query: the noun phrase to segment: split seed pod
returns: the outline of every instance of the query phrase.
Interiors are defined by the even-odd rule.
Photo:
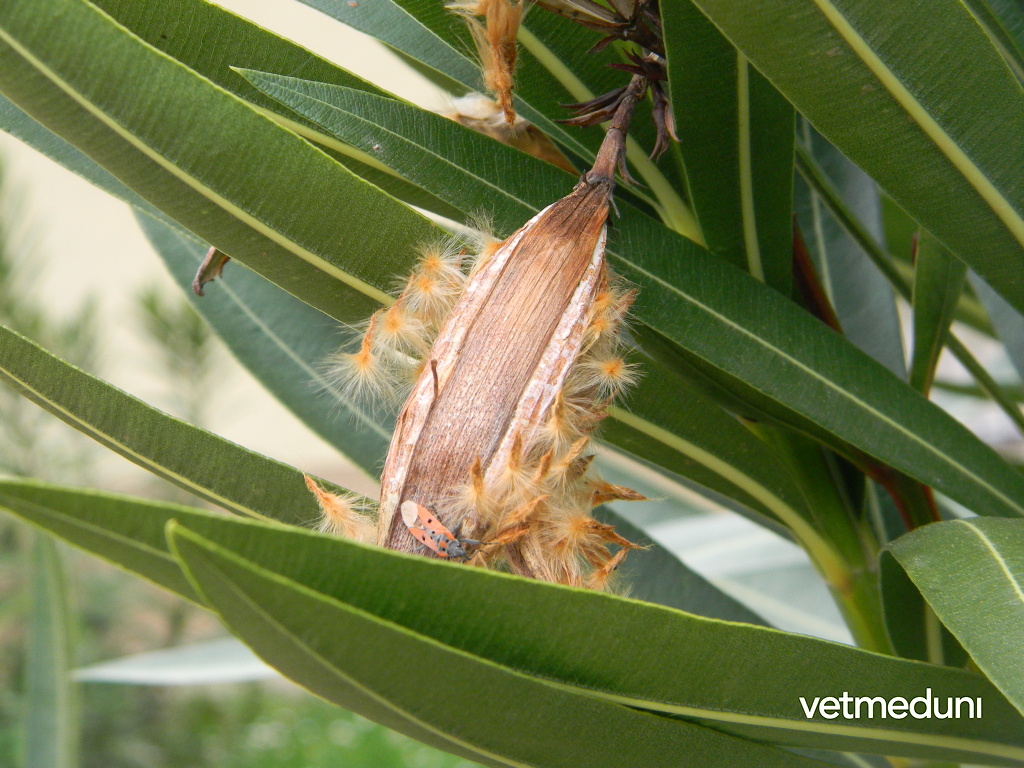
[[[606,224],[612,199],[614,169],[621,159],[629,113],[647,82],[638,76],[628,89],[627,107],[615,117],[594,167],[567,196],[544,209],[504,242],[485,243],[474,260],[451,246],[428,248],[391,309],[369,324],[359,352],[337,358],[347,367],[341,380],[357,390],[368,373],[360,355],[388,361],[379,370],[395,371],[399,357],[419,373],[399,416],[384,468],[377,522],[377,544],[393,549],[443,556],[451,550],[478,566],[504,561],[513,573],[572,585],[602,588],[632,544],[592,518],[592,507],[610,499],[642,499],[639,494],[588,475],[592,458],[586,448],[611,399],[636,377],[621,355],[620,328],[634,294],[610,282],[605,260]],[[449,285],[451,304],[434,306],[420,299],[421,282]],[[400,310],[395,332],[384,334],[388,312]],[[427,350],[420,358],[417,339]],[[472,261],[468,277],[461,269]]]
[[[401,497],[431,508],[465,482],[478,458],[487,480],[504,466],[516,440],[529,441],[542,426],[540,416],[550,410],[582,345],[592,303],[605,276],[605,228],[609,199],[609,185],[582,185],[569,196],[543,210],[507,240],[477,269],[433,346],[424,369],[400,415],[382,479],[380,544],[394,546],[394,538],[407,535],[394,516]]]

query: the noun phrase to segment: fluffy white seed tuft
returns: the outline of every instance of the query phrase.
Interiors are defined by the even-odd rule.
[[[639,377],[636,365],[627,363],[620,355],[606,354],[585,357],[574,371],[574,375],[579,383],[579,387],[584,390],[594,389],[600,398],[605,399],[619,395],[623,390],[636,383]]]
[[[321,518],[316,528],[320,532],[364,542],[371,542],[375,540],[375,523],[365,512],[372,508],[372,502],[358,494],[350,493],[340,495],[331,493],[321,488],[308,474],[304,478],[307,486],[314,495],[321,510]]]
[[[325,374],[331,386],[343,396],[357,401],[384,404],[393,402],[397,392],[397,383],[393,367],[386,354],[382,354],[375,347],[376,334],[382,310],[372,315],[358,351],[353,353],[338,351],[331,355],[325,362]]]

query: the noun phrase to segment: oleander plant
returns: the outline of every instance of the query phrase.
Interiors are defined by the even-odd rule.
[[[227,348],[299,419],[383,486],[380,500],[363,498],[157,410],[0,325],[0,380],[71,426],[220,511],[13,477],[0,478],[1,510],[210,610],[266,663],[319,697],[429,745],[482,765],[592,768],[1024,765],[1024,485],[1018,439],[990,446],[955,415],[958,403],[984,404],[1012,430],[1024,426],[1024,45],[1024,6],[1011,0],[485,0],[301,0],[324,16],[377,38],[452,97],[443,115],[417,106],[206,0],[4,0],[0,5],[0,127],[129,205],[171,274]],[[700,508],[714,521],[737,520],[800,553],[809,567],[768,602],[690,568],[651,532]],[[844,643],[786,622],[813,587],[829,597]],[[956,360],[971,378],[953,381],[939,360]],[[560,285],[568,309],[544,305]]]

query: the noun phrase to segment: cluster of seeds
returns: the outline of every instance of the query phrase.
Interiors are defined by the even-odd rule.
[[[482,542],[472,550],[472,564],[506,567],[517,573],[565,584],[604,589],[613,570],[633,545],[591,516],[594,506],[610,500],[644,498],[634,491],[602,481],[591,469],[590,439],[612,400],[636,379],[636,370],[623,358],[623,326],[635,293],[609,279],[602,264],[594,289],[579,320],[573,357],[546,398],[548,405],[528,419],[519,421],[514,434],[488,456],[477,455],[462,480],[423,504],[457,537]],[[330,375],[347,396],[396,404],[425,373],[436,336],[458,332],[445,324],[459,322],[452,310],[472,287],[475,278],[503,244],[490,237],[480,236],[470,256],[462,242],[450,240],[425,246],[411,275],[401,282],[396,302],[374,314],[366,324],[357,351],[337,353],[330,361]],[[371,539],[371,525],[353,503],[312,487],[325,514],[321,529],[366,541]],[[387,543],[387,532],[377,531],[378,543]]]

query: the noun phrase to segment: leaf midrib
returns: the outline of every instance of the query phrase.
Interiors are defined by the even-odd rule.
[[[754,341],[758,345],[773,353],[776,357],[792,365],[822,383],[829,389],[893,428],[912,442],[916,443],[944,463],[964,476],[973,480],[1003,502],[1011,509],[1016,510],[1018,515],[1024,516],[1024,507],[1007,496],[988,482],[954,461],[946,454],[934,448],[929,442],[906,430],[896,421],[820,374],[814,369],[700,301],[695,297],[685,293],[661,278],[633,262],[625,262],[635,270],[679,297],[681,301],[691,304],[704,312],[710,317]]]
[[[326,601],[343,610],[352,612],[368,620],[387,625],[394,631],[412,636],[425,642],[441,646],[453,653],[470,657],[476,662],[499,668],[505,672],[578,695],[588,696],[652,714],[663,712],[682,715],[691,718],[786,730],[838,735],[865,740],[884,740],[911,745],[936,746],[981,755],[1024,760],[1024,748],[961,737],[944,736],[807,721],[791,720],[787,718],[731,713],[704,708],[680,706],[614,694],[596,688],[573,685],[531,672],[515,668],[450,645],[317,591],[289,578],[230,553],[230,559],[237,559],[241,567],[253,570],[288,589],[296,589],[316,599]],[[208,560],[208,566],[216,568],[227,584],[272,625],[317,659],[322,658],[251,599],[225,574]],[[444,734],[379,697],[380,702],[419,725],[476,752],[512,765],[530,768],[526,765],[498,757]],[[215,546],[182,526],[186,538],[195,539],[192,543],[218,556],[213,550]],[[326,660],[322,660],[326,666],[354,686],[376,698],[374,694],[352,680]]]
[[[846,42],[857,56],[942,153],[964,177],[1007,228],[1017,241],[1024,247],[1024,218],[1014,209],[1012,204],[995,186],[983,172],[876,53],[869,43],[862,37],[852,24],[830,0],[813,0],[828,22]]]
[[[233,203],[191,175],[160,152],[151,147],[119,123],[25,47],[4,28],[0,26],[0,39],[72,99],[133,147],[202,196],[268,239],[292,253],[318,269],[383,304],[389,303],[392,299],[388,294],[323,259]],[[185,66],[144,42],[152,53],[179,67]],[[210,87],[220,91],[223,95],[248,106],[244,101],[213,83],[209,83]],[[291,132],[253,109],[254,114],[279,130]],[[338,163],[338,168],[347,173],[346,169]]]

